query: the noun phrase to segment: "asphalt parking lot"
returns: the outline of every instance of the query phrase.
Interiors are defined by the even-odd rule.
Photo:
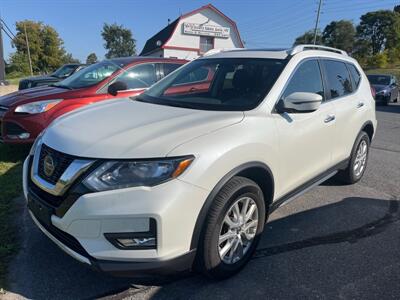
[[[272,214],[255,257],[243,271],[233,278],[220,282],[212,282],[199,275],[190,275],[165,279],[131,279],[115,278],[92,271],[62,252],[35,227],[29,217],[21,198],[17,211],[22,245],[22,249],[11,264],[10,293],[3,296],[7,299],[22,297],[37,299],[83,299],[103,297],[113,299],[226,299],[252,299],[257,298],[280,299],[301,298],[314,299],[400,299],[400,293],[400,156],[400,104],[377,108],[378,130],[371,149],[367,172],[360,183],[350,186],[339,185],[335,180],[330,180],[276,211]]]

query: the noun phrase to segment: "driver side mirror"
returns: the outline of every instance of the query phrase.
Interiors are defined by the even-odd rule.
[[[118,91],[127,90],[128,88],[127,84],[125,82],[119,81],[117,81],[108,86],[107,92],[111,95],[113,96],[117,96],[118,92]]]
[[[288,112],[295,113],[304,113],[316,111],[319,107],[323,99],[321,95],[315,93],[301,92],[295,92],[282,99],[279,101],[276,108],[277,108],[278,113]]]

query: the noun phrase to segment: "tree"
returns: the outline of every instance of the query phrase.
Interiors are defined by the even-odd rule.
[[[108,51],[105,56],[107,58],[130,56],[136,55],[136,41],[137,40],[133,39],[131,30],[125,28],[121,25],[114,24],[108,25],[110,24],[105,23],[102,30],[101,34],[105,42],[104,45],[105,49]]]
[[[313,44],[314,40],[314,30],[310,30],[299,36],[297,37],[294,43],[294,45],[305,44]],[[322,42],[322,37],[320,32],[318,29],[317,33],[316,44],[321,44]]]
[[[25,73],[29,69],[28,64],[26,38],[25,35],[25,27],[29,43],[30,55],[31,53],[32,67],[34,72],[48,72],[57,68],[67,61],[73,59],[71,54],[66,53],[62,40],[55,29],[48,25],[42,23],[29,20],[16,22],[16,27],[17,33],[13,41],[17,51],[11,55],[10,60],[11,64],[10,68]]]
[[[354,26],[351,21],[343,20],[338,21],[333,21],[326,26],[322,34],[322,41],[324,45],[336,48],[342,49],[350,53],[352,52],[354,46],[354,42],[356,33]]]
[[[378,10],[380,11],[370,12],[361,16],[361,21],[357,28],[357,35],[358,39],[366,42],[369,46],[370,50],[370,54],[374,55],[380,53],[386,49],[397,48],[400,46],[400,15],[396,12],[388,10]]]
[[[92,64],[97,63],[98,59],[95,53],[91,53],[87,56],[86,60],[86,64]]]

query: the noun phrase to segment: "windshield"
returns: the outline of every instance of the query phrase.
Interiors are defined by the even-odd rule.
[[[51,76],[59,78],[65,78],[69,76],[74,72],[77,67],[78,66],[72,65],[64,65],[52,73]]]
[[[286,61],[275,59],[243,58],[231,58],[215,59],[210,58],[206,59],[199,59],[192,62],[172,73],[144,93],[135,99],[139,101],[165,105],[207,110],[225,110],[229,111],[244,110],[249,110],[255,108],[265,97],[273,85],[283,69]]]
[[[367,76],[371,84],[382,85],[389,85],[390,83],[390,76],[378,75],[369,75]]]
[[[102,61],[104,62],[97,63],[87,67],[80,71],[74,74],[62,81],[53,86],[65,87],[71,89],[75,89],[87,87],[95,85],[109,77],[115,72],[121,68],[116,64],[111,61]]]

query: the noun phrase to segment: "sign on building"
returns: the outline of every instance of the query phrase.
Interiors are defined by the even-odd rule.
[[[199,24],[183,22],[183,33],[186,34],[204,36],[209,36],[223,38],[228,38],[230,35],[230,29],[231,28],[212,25],[204,24]]]

